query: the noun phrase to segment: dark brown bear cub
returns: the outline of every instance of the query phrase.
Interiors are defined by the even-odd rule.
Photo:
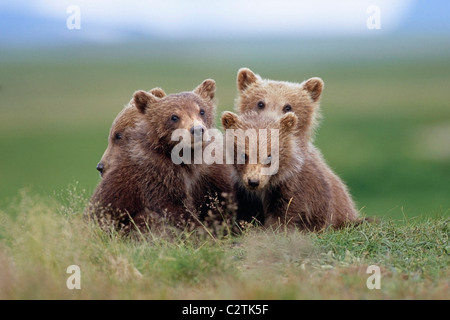
[[[298,119],[294,113],[289,113],[277,119],[253,112],[247,113],[239,116],[230,112],[225,112],[222,116],[223,128],[235,130],[234,148],[230,148],[234,155],[236,180],[252,194],[260,199],[264,213],[264,226],[276,228],[281,225],[294,226],[302,230],[317,231],[330,226],[338,228],[357,220],[358,216],[344,190],[337,189],[335,183],[326,166],[321,165],[316,153],[308,149],[301,148],[297,141]],[[256,145],[251,145],[251,139],[239,139],[236,133],[240,128],[242,133],[256,132]],[[252,150],[256,150],[256,161],[251,159]],[[267,150],[260,154],[258,150]],[[262,137],[260,132],[266,132]],[[272,133],[277,132],[278,136]]]
[[[195,225],[199,221],[198,208],[204,204],[208,191],[217,192],[231,192],[228,174],[224,169],[213,173],[214,165],[187,163],[175,164],[172,158],[172,150],[177,144],[185,143],[191,152],[200,142],[200,149],[204,147],[203,139],[193,139],[206,133],[213,125],[215,108],[214,97],[216,83],[212,80],[206,80],[191,92],[166,95],[162,92],[154,92],[136,91],[130,105],[121,112],[111,128],[109,146],[98,166],[102,166],[103,178],[92,196],[90,213],[97,221],[109,220],[126,230],[132,229],[134,225],[141,227],[151,227],[163,221],[168,221],[183,229],[191,224]],[[180,142],[172,139],[172,134],[178,129],[183,129],[191,134],[189,140]],[[204,216],[207,210],[201,212]]]
[[[108,172],[113,168],[118,166],[120,167],[123,162],[122,158],[127,156],[130,147],[128,138],[132,136],[137,124],[144,120],[144,115],[134,104],[133,98],[126,107],[121,111],[119,113],[113,122],[108,137],[108,145],[100,161],[97,165],[97,169],[102,177],[107,172]],[[153,95],[160,98],[164,97],[167,94],[160,88],[155,88],[148,91]]]

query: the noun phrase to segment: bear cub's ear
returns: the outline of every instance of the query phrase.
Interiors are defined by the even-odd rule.
[[[159,98],[162,98],[166,96],[166,94],[163,89],[162,89],[158,87],[152,89],[148,92]]]
[[[226,111],[222,114],[221,121],[224,129],[236,129],[239,122],[239,119],[237,114],[227,111]]]
[[[257,82],[260,78],[260,77],[247,68],[241,68],[238,72],[237,80],[238,88],[239,91],[242,92],[252,84]]]
[[[149,105],[150,104],[156,102],[161,99],[161,98],[155,95],[150,92],[142,91],[144,90],[139,90],[134,93],[133,98],[134,105],[143,113],[145,113]],[[157,94],[159,95],[162,93],[159,91],[157,91]],[[151,89],[154,90],[156,89]]]
[[[216,84],[214,80],[210,79],[206,79],[197,87],[193,90],[193,93],[197,94],[199,96],[203,99],[209,102],[210,102],[214,99],[215,95]]]
[[[280,129],[281,133],[282,132],[290,133],[294,131],[297,126],[298,122],[298,118],[294,113],[290,112],[286,114],[281,118],[279,119]]]
[[[307,80],[303,83],[303,89],[307,91],[311,98],[313,102],[317,102],[318,101],[320,97],[324,87],[324,83],[322,79],[317,77],[314,77]]]

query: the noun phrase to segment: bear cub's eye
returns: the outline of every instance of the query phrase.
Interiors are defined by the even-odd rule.
[[[259,101],[257,105],[259,109],[264,109],[265,105],[265,103],[261,101]]]
[[[241,161],[237,163],[239,164],[240,162],[244,163],[248,162],[248,155],[244,153],[243,153],[240,155]]]
[[[116,133],[115,136],[115,140],[121,140],[123,136],[122,137],[122,133]]]
[[[286,113],[292,111],[292,109],[291,105],[287,104],[286,104],[283,109],[284,112]]]
[[[268,156],[263,163],[265,165],[270,165],[272,160],[272,156],[270,155],[268,155]]]
[[[179,120],[179,117],[175,115],[172,115],[171,118],[172,121],[175,122]]]
[[[203,115],[201,116],[205,115],[205,110],[201,109],[200,111],[200,115]]]

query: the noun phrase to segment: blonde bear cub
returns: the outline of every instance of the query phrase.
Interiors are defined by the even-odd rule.
[[[320,99],[324,85],[323,81],[319,78],[312,78],[299,84],[281,81],[276,81],[263,79],[248,68],[243,68],[239,70],[237,78],[238,94],[236,101],[236,110],[241,114],[250,113],[279,120],[289,113],[296,114],[295,127],[289,130],[294,142],[296,151],[287,156],[301,157],[295,161],[285,161],[284,168],[280,167],[280,172],[291,171],[289,167],[290,163],[301,164],[300,170],[295,170],[297,177],[285,176],[294,183],[302,179],[302,187],[292,186],[288,183],[282,183],[284,189],[298,190],[285,199],[265,199],[264,209],[265,221],[266,226],[273,225],[287,220],[284,212],[271,213],[267,212],[267,206],[272,202],[284,201],[299,202],[303,203],[301,212],[288,214],[300,215],[302,219],[292,219],[292,221],[304,221],[297,224],[301,229],[318,230],[331,226],[338,228],[350,223],[360,222],[359,214],[345,184],[331,169],[324,160],[320,152],[313,144],[313,132],[318,123]],[[257,192],[254,187],[249,185],[249,178],[240,177],[239,181],[251,193]],[[229,124],[231,128],[243,120],[227,114]],[[320,186],[320,194],[311,191]],[[279,207],[284,209],[289,208],[286,204]],[[247,120],[254,118],[254,116],[249,116]],[[310,186],[317,186],[309,190]],[[277,196],[272,191],[272,196]],[[280,152],[280,158],[284,155]],[[227,122],[223,117],[223,122]]]

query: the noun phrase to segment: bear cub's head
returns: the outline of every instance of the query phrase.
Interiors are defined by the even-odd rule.
[[[295,135],[297,130],[298,120],[297,116],[293,113],[288,113],[277,119],[252,111],[241,115],[237,115],[231,112],[224,112],[221,119],[223,127],[226,131],[227,149],[228,154],[232,153],[237,176],[237,181],[246,188],[251,191],[258,191],[277,184],[277,181],[281,181],[290,175],[290,168],[301,166],[301,156],[295,140]],[[232,148],[228,146],[228,141],[233,141],[234,145]]]
[[[244,113],[252,111],[269,115],[275,118],[279,118],[289,112],[294,112],[298,118],[299,135],[309,138],[313,130],[316,126],[319,116],[318,112],[320,99],[324,85],[322,79],[315,77],[300,83],[301,84],[282,81],[276,81],[263,79],[248,68],[241,68],[238,72],[237,78],[238,96],[236,100],[236,108],[239,113]]]
[[[134,140],[134,134],[133,132],[138,124],[144,119],[142,112],[136,108],[132,99],[129,104],[119,113],[113,122],[109,134],[108,141],[108,145],[100,161],[96,167],[102,177],[108,172],[108,173],[114,168],[121,163],[123,163],[124,158],[127,157],[130,151],[131,141]],[[149,91],[149,94],[161,98],[167,94],[160,88],[154,88]]]
[[[171,139],[173,131],[177,129],[186,129],[194,141],[194,137],[202,137],[206,130],[213,126],[215,114],[215,84],[214,80],[207,79],[192,91],[167,95],[161,88],[155,88],[147,92],[141,90],[135,92],[129,104],[119,113],[114,121],[110,130],[107,148],[96,168],[103,178],[107,174],[126,165],[131,165],[142,160],[149,151],[144,148],[150,144],[151,149],[169,151],[178,142]]]
[[[151,148],[165,153],[170,152],[176,144],[182,143],[194,148],[195,144],[203,143],[207,138],[207,129],[213,128],[215,115],[215,80],[207,79],[192,91],[173,94],[161,97],[145,91],[137,91],[134,95],[133,100],[136,107],[145,119],[146,131]],[[177,132],[184,132],[188,134],[189,142],[184,139],[180,142],[176,138],[180,136],[173,137],[175,130],[180,130]]]

